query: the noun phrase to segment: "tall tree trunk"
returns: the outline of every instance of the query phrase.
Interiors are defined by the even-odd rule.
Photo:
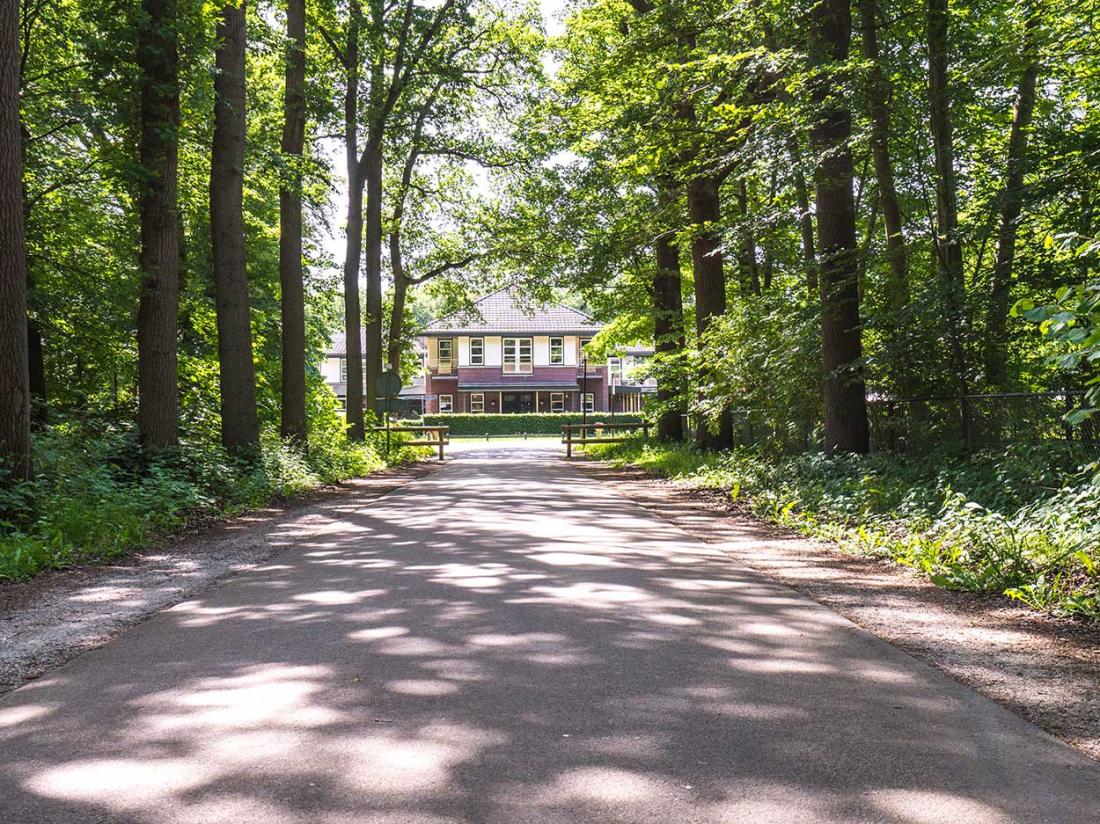
[[[37,428],[44,427],[48,422],[48,405],[43,341],[40,326],[37,321],[28,317],[27,326],[29,385],[31,396],[31,412],[32,424]],[[30,300],[30,286],[27,293]]]
[[[305,0],[287,0],[287,34],[288,44],[285,68],[284,121],[281,148],[284,158],[291,166],[291,173],[284,176],[280,191],[280,236],[281,334],[282,340],[281,435],[285,439],[305,444],[307,436],[305,372],[305,314],[302,257],[302,204],[300,164],[304,145],[305,117]]]
[[[904,233],[903,219],[896,190],[889,144],[889,111],[890,83],[882,70],[878,38],[877,19],[878,13],[877,0],[860,0],[859,6],[862,30],[862,53],[869,63],[867,93],[870,122],[870,140],[879,198],[879,207],[884,219],[889,264],[891,277],[886,289],[887,307],[895,314],[905,307],[909,302],[908,256]]]
[[[803,169],[801,155],[797,137],[792,135],[787,141],[787,148],[792,164],[796,202],[799,212],[799,225],[803,263],[805,268],[807,289],[814,300],[818,298],[819,289],[816,265],[816,244],[814,230],[813,216],[810,211],[809,198],[809,189]]]
[[[701,339],[709,326],[712,318],[724,314],[726,310],[725,282],[720,237],[717,227],[720,218],[719,181],[711,176],[697,176],[687,183],[688,212],[692,225],[691,253],[693,266],[697,332]],[[727,448],[733,444],[732,412],[726,407],[712,426],[702,425],[698,427],[696,441],[699,448],[713,450]],[[707,375],[701,377],[706,381]]]
[[[850,149],[851,115],[844,102],[837,102],[822,78],[813,92],[818,109],[810,134],[816,158],[815,179],[820,285],[822,305],[822,352],[824,376],[824,447],[827,452],[867,453],[870,444],[863,374],[855,213],[852,190],[854,173]],[[816,63],[827,67],[842,65],[848,58],[851,33],[851,12],[847,0],[823,0],[814,8],[811,54]]]
[[[179,273],[178,160],[179,96],[177,9],[175,0],[142,0],[144,23],[139,34],[137,57],[140,74],[141,112],[141,139],[139,157],[144,179],[139,200],[141,285],[137,323],[138,369],[138,427],[142,446],[152,450],[177,445],[178,439],[177,344]]]
[[[359,61],[360,6],[356,0],[351,0],[345,59],[346,77],[345,100],[345,143],[348,183],[348,208],[346,226],[346,250],[344,266],[344,295],[347,374],[346,388],[348,437],[353,440],[363,440],[365,436],[363,408],[363,388],[359,276],[362,252],[363,222],[363,195],[364,179],[360,167],[358,146]]]
[[[754,234],[749,226],[749,209],[747,185],[745,178],[741,177],[738,182],[738,201],[742,225],[741,252],[739,264],[741,271],[741,286],[743,292],[747,291],[759,296],[761,289],[759,271],[756,256],[756,242]]]
[[[387,345],[387,360],[389,369],[397,374],[401,373],[402,340],[404,332],[404,314],[409,283],[404,274],[400,242],[400,224],[398,221],[389,236],[390,256],[394,282],[394,289]]]
[[[222,442],[228,451],[238,451],[256,446],[259,439],[254,366],[252,353],[243,218],[243,173],[246,123],[245,55],[246,45],[246,0],[230,0],[224,7],[217,31],[216,70],[214,85],[214,128],[211,161],[210,203],[221,400]]]
[[[27,266],[26,261],[21,137],[19,103],[20,99],[20,73],[19,0],[0,0],[0,461],[4,474],[0,476],[0,482],[24,480],[32,477],[30,426],[30,390],[27,339]]]
[[[32,310],[35,292],[35,281],[30,267],[27,263],[26,302],[28,306],[27,327],[28,361],[30,396],[30,411],[32,428],[43,428],[48,422],[48,403],[46,387],[44,354],[41,327]],[[31,208],[27,192],[27,183],[25,178],[22,182],[23,222],[25,234],[30,226]],[[30,136],[25,124],[20,119],[20,159],[22,167],[26,165],[26,149]],[[25,56],[20,61],[20,70],[18,78],[19,88],[22,89],[26,65]]]
[[[685,345],[685,336],[681,284],[680,251],[672,233],[662,233],[656,240],[656,268],[653,283],[654,325],[654,347],[657,355],[673,358],[683,352]],[[680,442],[684,440],[683,417],[683,387],[672,384],[670,368],[670,377],[659,380],[657,398],[662,410],[657,422],[657,435],[659,440],[667,442]]]
[[[1029,132],[1034,108],[1039,65],[1034,42],[1041,15],[1029,6],[1026,19],[1021,51],[1025,62],[1018,84],[1008,144],[1005,185],[1000,204],[1000,225],[995,263],[992,276],[990,302],[986,318],[984,337],[984,361],[986,381],[993,386],[1003,387],[1006,377],[1006,327],[1019,221],[1022,209],[1025,175],[1028,165]]]
[[[964,292],[962,251],[958,228],[958,214],[948,71],[949,59],[949,0],[928,0],[927,14],[930,120],[936,177],[936,228],[935,249],[937,269],[945,298],[944,316],[956,391],[960,399],[960,424],[964,441],[970,441],[970,418],[964,396],[969,393],[963,327],[963,306]]]
[[[380,134],[377,139],[369,141],[367,150],[364,154],[365,166],[366,201],[366,286],[364,356],[366,362],[364,379],[368,409],[374,411],[377,397],[375,384],[382,365],[382,289],[381,278],[383,227],[382,222],[383,172],[383,158]]]

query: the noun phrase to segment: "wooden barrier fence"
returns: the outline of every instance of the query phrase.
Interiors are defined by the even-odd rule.
[[[648,439],[649,433],[649,422],[633,423],[607,423],[597,422],[590,424],[566,424],[562,426],[562,441],[566,446],[566,457],[571,459],[574,445],[581,447],[591,444],[624,442],[630,438],[623,436],[618,436],[614,433],[641,430],[644,439]],[[595,433],[593,437],[587,436],[590,431]]]

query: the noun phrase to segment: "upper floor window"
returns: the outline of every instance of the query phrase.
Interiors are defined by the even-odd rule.
[[[528,374],[533,371],[532,350],[532,340],[528,338],[503,338],[503,372],[513,374]]]
[[[341,383],[347,383],[348,371],[348,358],[339,358],[340,380]],[[366,366],[365,357],[362,361],[361,372],[361,376],[365,374]]]
[[[622,382],[623,372],[623,360],[618,357],[612,357],[608,359],[608,371],[610,383]]]
[[[587,372],[591,373],[599,370],[601,364],[591,359],[590,353],[585,351],[587,346],[592,342],[592,336],[579,338],[579,350],[578,354],[579,364],[584,364]]]
[[[564,337],[551,337],[549,340],[549,363],[552,365],[560,365],[564,364]]]
[[[451,372],[453,357],[453,340],[445,337],[438,340],[438,354],[439,370],[442,372]]]
[[[470,365],[475,366],[484,365],[484,338],[480,337],[472,337],[470,340]]]

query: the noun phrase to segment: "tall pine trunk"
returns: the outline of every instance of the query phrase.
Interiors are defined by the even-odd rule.
[[[1019,222],[1022,210],[1025,176],[1028,166],[1029,133],[1034,107],[1039,66],[1034,41],[1041,15],[1029,7],[1021,48],[1024,64],[1018,83],[1007,151],[1005,184],[1000,206],[1000,225],[995,263],[992,276],[990,300],[984,331],[984,356],[985,378],[993,387],[1003,387],[1006,379],[1006,328]]]
[[[659,235],[656,241],[656,269],[653,280],[654,330],[654,348],[658,356],[673,358],[683,352],[685,345],[685,336],[681,284],[680,251],[672,234],[667,232]],[[663,374],[658,384],[657,399],[661,407],[661,412],[657,422],[657,435],[659,440],[667,442],[680,442],[684,440],[683,417],[683,387],[672,384],[671,375],[677,369],[668,369],[668,379]]]
[[[799,212],[799,228],[803,263],[805,271],[807,289],[813,299],[817,301],[819,289],[816,266],[816,246],[813,217],[810,211],[809,198],[809,189],[803,169],[801,152],[797,136],[791,135],[786,143],[792,166],[796,201]]]
[[[936,234],[934,247],[937,269],[945,304],[944,319],[955,388],[960,400],[960,423],[964,441],[970,440],[970,419],[964,398],[969,388],[963,328],[966,320],[963,315],[964,292],[962,247],[959,235],[957,197],[948,71],[949,59],[949,0],[928,0],[927,20],[930,120],[936,178]]]
[[[402,339],[404,335],[404,315],[409,284],[404,274],[400,240],[400,220],[398,218],[389,236],[390,257],[394,283],[394,291],[390,315],[389,334],[387,342],[387,361],[389,369],[397,374],[401,374]]]
[[[20,98],[20,73],[19,0],[0,0],[0,464],[4,473],[0,480],[23,480],[32,477],[30,429],[30,389],[27,340],[27,279],[19,102]]]
[[[280,192],[280,241],[279,256],[281,299],[281,333],[282,341],[281,434],[283,438],[305,444],[307,436],[305,370],[305,314],[302,257],[302,222],[301,161],[304,143],[305,119],[305,0],[287,0],[287,34],[288,44],[285,68],[284,117],[281,150],[292,171],[284,177]]]
[[[358,147],[359,57],[360,6],[355,0],[351,1],[345,58],[346,80],[344,107],[345,123],[345,146],[348,182],[348,208],[346,226],[346,252],[343,272],[347,374],[346,396],[347,436],[353,440],[363,440],[365,436],[363,408],[363,387],[359,277],[362,253],[363,221],[363,177],[360,167]]]
[[[177,346],[179,271],[178,161],[179,97],[177,8],[175,0],[142,0],[143,21],[139,34],[137,61],[140,73],[141,138],[139,155],[143,178],[139,201],[141,282],[137,324],[138,368],[138,425],[141,444],[148,449],[166,448],[178,444]]]
[[[863,56],[868,60],[867,96],[870,119],[870,141],[879,198],[879,206],[885,224],[888,258],[891,276],[886,288],[887,306],[895,314],[907,305],[909,298],[908,267],[908,251],[904,236],[903,218],[895,186],[892,159],[889,146],[890,128],[889,104],[890,84],[881,66],[877,22],[878,13],[877,0],[860,0],[859,6],[861,19]]]
[[[814,174],[818,231],[819,275],[822,306],[822,353],[824,376],[824,447],[827,452],[867,453],[870,444],[863,374],[855,213],[852,190],[854,173],[849,143],[851,132],[851,114],[843,100],[837,100],[836,91],[825,84],[835,82],[835,77],[819,77],[814,93],[817,110],[810,134],[817,161]],[[824,70],[841,67],[848,59],[851,33],[851,12],[848,0],[822,0],[813,11],[810,58]]]
[[[383,160],[380,134],[375,139],[371,139],[364,154],[366,194],[366,263],[365,268],[366,282],[365,317],[364,328],[365,390],[367,409],[373,411],[377,402],[376,379],[382,367],[382,285],[381,281],[383,226],[382,222]]]
[[[238,451],[256,446],[259,438],[254,367],[252,351],[243,218],[243,172],[246,122],[245,99],[246,0],[230,0],[224,7],[217,30],[216,71],[214,83],[214,129],[211,160],[210,204],[221,401],[222,442],[228,451]]]
[[[719,183],[713,176],[697,176],[687,183],[688,210],[692,228],[691,252],[693,268],[696,311],[696,330],[701,339],[713,318],[726,313],[725,282],[721,241],[718,226],[720,218]],[[715,422],[708,426],[704,422],[698,427],[696,441],[699,448],[713,450],[728,448],[733,441],[732,414],[728,408],[723,408]],[[709,380],[706,370],[701,377],[704,383]]]
[[[742,222],[741,233],[741,246],[739,262],[740,278],[740,283],[742,294],[749,292],[755,295],[759,295],[761,291],[759,269],[756,257],[756,240],[749,224],[750,213],[746,178],[741,177],[738,182],[738,205]]]

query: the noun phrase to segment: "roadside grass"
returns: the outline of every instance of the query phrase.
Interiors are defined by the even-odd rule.
[[[35,437],[35,481],[0,490],[0,580],[24,580],[51,569],[118,558],[201,519],[232,516],[330,484],[375,472],[387,465],[375,440],[352,444],[334,430],[312,433],[308,454],[280,440],[276,432],[264,432],[258,453],[246,461],[230,456],[220,446],[186,442],[151,459],[142,454],[133,432],[108,429],[92,432],[85,428],[65,423]],[[388,464],[404,463],[421,457],[422,450],[397,449]]]
[[[1018,447],[966,455],[941,452],[914,459],[882,455],[829,457],[818,453],[771,459],[749,449],[704,454],[686,446],[633,442],[589,447],[588,455],[620,465],[636,466],[689,487],[722,490],[763,519],[809,536],[834,541],[845,551],[883,556],[922,572],[938,585],[954,589],[1003,594],[1033,608],[1100,621],[1100,486],[1091,467],[1082,466],[1083,457],[1065,443]]]

